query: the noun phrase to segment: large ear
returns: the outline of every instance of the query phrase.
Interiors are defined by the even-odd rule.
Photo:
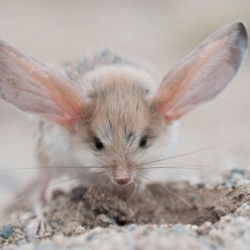
[[[235,75],[239,68],[243,60],[246,53],[247,43],[247,32],[245,26],[240,22],[235,22],[220,29],[214,33],[192,52],[178,63],[164,78],[155,96],[159,104],[160,109],[164,114],[168,121],[178,119],[199,104],[213,99],[223,90]]]
[[[0,98],[1,98],[22,110],[31,113],[35,113],[62,124],[69,125],[75,121],[81,113],[82,105],[82,99],[80,95],[67,77],[37,61],[25,52],[12,46],[1,40],[0,41]]]

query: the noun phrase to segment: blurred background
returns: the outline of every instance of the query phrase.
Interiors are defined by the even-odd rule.
[[[0,0],[0,37],[10,43],[22,48],[43,62],[50,64],[59,64],[65,60],[72,59],[82,56],[86,50],[99,48],[107,46],[150,63],[164,75],[179,60],[193,49],[214,31],[222,26],[239,19],[243,20],[250,30],[250,0],[231,1],[221,0],[184,0],[136,0],[105,0],[101,1],[93,0],[39,0],[18,0],[14,1]],[[189,178],[193,179],[208,178],[219,170],[223,170],[235,167],[248,168],[250,161],[250,98],[250,60],[248,56],[240,72],[229,87],[213,102],[200,107],[183,118],[180,127],[179,145],[172,155],[188,152],[219,143],[234,142],[178,159],[178,162],[194,164],[204,164],[210,167],[215,172],[193,171],[175,171],[157,170],[154,177],[165,176],[171,179],[176,178]],[[11,168],[34,167],[35,163],[32,152],[33,146],[30,132],[25,115],[0,100],[0,168]],[[8,172],[0,172],[0,201],[5,201],[11,190],[19,189],[35,174],[35,170],[21,170]]]

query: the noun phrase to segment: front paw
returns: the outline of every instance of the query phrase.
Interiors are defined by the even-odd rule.
[[[44,217],[38,217],[30,221],[26,228],[27,235],[29,240],[31,240],[38,237],[43,237],[48,234],[50,235],[52,231],[51,227],[50,226]]]

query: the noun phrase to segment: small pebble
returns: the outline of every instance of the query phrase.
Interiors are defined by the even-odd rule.
[[[4,239],[8,239],[9,237],[13,235],[14,231],[14,230],[12,226],[13,225],[4,225],[0,230],[0,236],[4,238]]]
[[[250,180],[248,179],[242,178],[244,179],[239,180],[238,185],[241,186],[246,186],[250,184]]]
[[[198,227],[197,225],[189,225],[189,228],[193,231],[197,231]]]
[[[83,234],[86,232],[86,229],[83,227],[80,226],[78,227],[77,228],[74,233],[74,234],[78,235]]]
[[[187,230],[184,225],[180,224],[175,224],[177,225],[173,225],[172,228],[173,232],[180,234],[186,234],[187,232]]]
[[[103,229],[104,228],[98,227],[95,228],[91,231],[94,233],[101,233]]]
[[[203,183],[198,183],[197,186],[198,187],[196,188],[203,189],[205,188],[205,184]]]
[[[54,242],[58,244],[60,244],[66,241],[66,237],[62,236],[64,235],[58,234],[56,235],[54,235],[53,238]]]
[[[204,235],[208,233],[212,227],[212,223],[209,221],[208,221],[204,223],[197,229],[197,231],[199,234]]]
[[[241,174],[241,176],[244,172],[244,170],[236,168],[234,169],[232,169],[231,172],[233,174]]]
[[[72,223],[67,223],[69,224],[65,227],[67,228],[64,228],[64,232],[63,230],[64,235],[69,236],[73,235],[77,229],[77,228],[81,226],[79,222],[70,222]]]
[[[102,226],[104,227],[108,227],[110,225],[114,225],[118,224],[114,221],[116,220],[114,220],[108,216],[104,214],[99,214],[96,219],[97,219],[97,221],[101,222]]]
[[[244,217],[240,216],[235,219],[237,223],[241,223],[244,224],[246,220]]]

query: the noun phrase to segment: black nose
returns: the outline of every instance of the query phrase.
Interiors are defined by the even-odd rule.
[[[124,178],[114,179],[115,182],[120,185],[125,185],[129,183],[131,179],[128,177]]]

